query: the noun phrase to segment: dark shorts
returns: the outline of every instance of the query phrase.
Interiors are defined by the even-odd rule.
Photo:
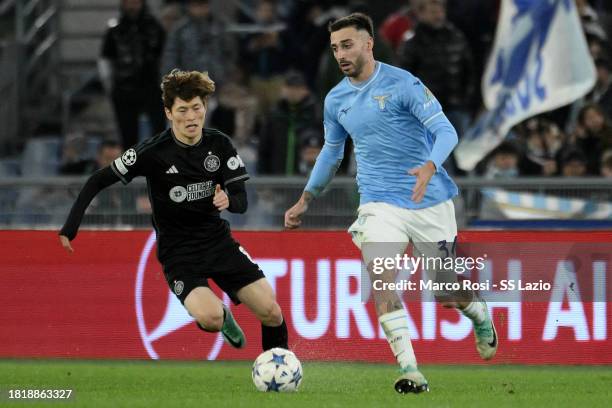
[[[240,303],[236,293],[244,287],[260,279],[265,277],[258,265],[254,263],[238,243],[234,244],[227,248],[216,258],[215,262],[209,265],[193,262],[177,263],[163,266],[164,274],[171,290],[183,304],[190,292],[197,287],[209,287],[208,279],[212,279],[216,285],[228,295],[234,304]]]

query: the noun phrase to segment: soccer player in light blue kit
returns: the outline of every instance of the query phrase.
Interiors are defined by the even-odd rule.
[[[332,51],[345,77],[325,98],[324,115],[325,143],[300,199],[285,215],[285,228],[298,228],[310,202],[319,195],[333,177],[343,158],[345,140],[350,135],[353,141],[357,164],[357,179],[360,195],[358,219],[349,229],[355,244],[360,248],[363,260],[372,273],[372,260],[381,254],[381,242],[390,257],[404,252],[411,240],[418,253],[431,253],[431,247],[448,252],[456,239],[457,229],[452,198],[458,194],[458,189],[441,165],[457,143],[457,134],[444,114],[438,101],[420,80],[405,70],[373,60],[373,24],[369,16],[355,13],[332,22],[329,26]],[[428,382],[418,369],[408,330],[408,316],[396,291],[373,291],[379,321],[400,367],[401,376],[395,381],[395,389],[400,393],[429,391]],[[487,360],[493,357],[498,347],[497,335],[485,302],[470,292],[454,301],[439,299],[446,307],[456,307],[473,322],[477,349],[482,358]],[[395,282],[396,273],[394,269],[383,274],[385,281]]]

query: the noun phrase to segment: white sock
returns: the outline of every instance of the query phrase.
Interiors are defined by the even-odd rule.
[[[468,306],[461,310],[463,314],[477,324],[482,323],[485,319],[486,315],[485,306],[482,302],[476,301],[471,301]]]
[[[384,331],[393,353],[396,358],[401,369],[410,368],[417,369],[416,357],[411,343],[408,325],[408,317],[406,311],[402,309],[381,315],[378,320]]]

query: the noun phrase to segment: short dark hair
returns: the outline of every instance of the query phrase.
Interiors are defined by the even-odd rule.
[[[177,96],[184,101],[189,101],[196,97],[200,97],[205,104],[210,95],[215,92],[215,84],[209,77],[207,72],[190,71],[190,72],[173,69],[170,73],[164,76],[161,84],[163,105],[170,110],[171,110]]]
[[[352,14],[338,19],[334,21],[329,23],[328,28],[329,32],[332,33],[348,27],[353,27],[357,30],[363,30],[367,31],[370,36],[374,39],[374,34],[373,23],[372,19],[368,15],[361,13],[352,13]]]

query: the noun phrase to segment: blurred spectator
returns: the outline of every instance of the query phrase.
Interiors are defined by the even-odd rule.
[[[308,163],[308,154],[302,157],[300,147],[309,148],[317,145],[311,141],[318,138],[321,147],[323,136],[320,130],[321,124],[321,109],[316,99],[307,86],[304,76],[300,73],[292,70],[286,74],[282,92],[282,97],[277,103],[261,129],[259,149],[259,172],[263,174],[278,174],[293,175],[301,173],[300,168],[300,161],[304,157]]]
[[[488,179],[511,179],[519,176],[519,170],[518,165],[520,156],[519,151],[511,142],[505,141],[500,144],[492,153],[486,168],[484,177]]]
[[[309,175],[312,170],[323,145],[323,139],[321,136],[321,132],[316,129],[311,128],[304,131],[301,137],[301,142],[299,150],[300,159],[298,167],[298,173],[305,176]]]
[[[586,34],[598,37],[603,41],[609,40],[612,33],[610,25],[612,24],[609,16],[604,13],[601,13],[597,11],[590,5],[588,0],[575,0],[578,12],[581,19],[583,28]]]
[[[255,125],[257,109],[257,99],[247,86],[248,80],[245,67],[235,65],[227,68],[227,82],[216,94],[216,106],[210,113],[210,126],[218,129],[229,135],[234,139],[234,143],[239,145],[248,141],[255,134]]]
[[[379,30],[380,36],[389,43],[395,52],[397,52],[404,39],[404,36],[406,32],[413,29],[416,21],[416,17],[414,13],[414,7],[411,7],[411,3],[415,3],[415,0],[407,0],[403,6],[386,17]]]
[[[559,167],[556,159],[564,147],[565,137],[556,124],[547,120],[540,118],[534,118],[529,120],[525,123],[526,133],[524,138],[525,144],[525,154],[519,165],[521,174],[531,176],[553,176],[557,174]]]
[[[576,146],[582,150],[586,157],[588,165],[588,172],[593,175],[599,174],[601,152],[608,149],[612,148],[612,127],[609,121],[605,116],[600,106],[596,104],[586,104],[580,111],[578,118],[578,125],[576,129],[576,138],[575,142]]]
[[[207,119],[210,119],[210,126],[218,129],[232,137],[234,145],[250,174],[256,174],[257,153],[255,139],[256,132],[255,127],[257,114],[258,102],[256,97],[247,85],[247,78],[246,67],[240,66],[232,66],[227,69],[227,82],[216,94],[215,98],[210,101],[210,115],[207,114]]]
[[[323,12],[321,0],[304,0],[295,2],[289,20],[288,38],[290,58],[292,68],[297,69],[304,73],[308,86],[314,89],[320,59],[323,52],[327,50],[329,43],[329,34],[327,30],[327,19]]]
[[[609,42],[605,40],[600,37],[593,35],[587,33],[586,36],[588,48],[590,53],[594,60],[598,58],[605,57],[609,54],[608,51],[608,46]]]
[[[175,3],[170,3],[163,6],[160,12],[160,22],[166,33],[170,33],[174,29],[175,25],[179,22],[183,15],[180,5]]]
[[[479,80],[482,76],[487,63],[488,56],[492,47],[496,29],[501,0],[490,0],[486,1],[478,0],[448,0],[447,9],[448,18],[465,36],[470,46],[474,63],[475,77]],[[474,106],[478,107],[482,104],[481,93],[477,91],[474,96]]]
[[[177,23],[174,29],[169,33],[162,60],[162,74],[166,74],[175,68],[188,71],[194,70],[202,72],[208,71],[209,75],[220,87],[225,83],[227,67],[232,64],[235,58],[234,47],[230,37],[226,32],[226,26],[211,14],[209,0],[188,0],[187,5],[187,15]]]
[[[607,118],[612,118],[612,78],[610,75],[610,60],[606,57],[603,57],[596,59],[595,63],[597,70],[597,80],[594,88],[588,96],[587,100],[599,104]]]
[[[405,41],[400,52],[400,66],[418,77],[426,84],[442,105],[445,113],[461,137],[469,125],[473,108],[473,101],[476,81],[470,47],[463,33],[446,19],[446,0],[417,0],[415,5],[418,22],[414,30],[407,33]]]
[[[600,173],[603,177],[609,178],[612,178],[612,150],[608,150],[602,155],[602,159]]]
[[[283,81],[282,75],[288,70],[289,61],[288,47],[286,43],[287,37],[284,32],[287,27],[279,18],[275,0],[260,0],[256,9],[256,22],[259,27],[259,32],[249,35],[246,40],[246,46],[243,51],[245,61],[251,69],[251,88],[258,98],[261,113],[267,113],[278,99]]]
[[[578,149],[573,149],[566,152],[561,158],[561,175],[565,177],[582,177],[587,175],[587,159],[583,152]]]
[[[161,100],[159,63],[164,44],[165,34],[161,25],[150,13],[144,0],[121,0],[121,15],[118,21],[114,19],[109,20],[109,27],[104,36],[101,55],[98,66],[101,80],[105,88],[110,94],[121,135],[122,143],[126,148],[134,145],[138,142],[139,126],[139,116],[141,112],[147,113],[154,134],[164,130],[166,126],[165,117]]]
[[[122,147],[117,141],[111,140],[104,140],[100,145],[95,160],[89,159],[71,160],[75,157],[73,154],[75,144],[68,139],[64,149],[64,162],[60,168],[60,173],[64,175],[88,175],[99,169],[109,166],[111,162],[120,156],[122,152]]]

